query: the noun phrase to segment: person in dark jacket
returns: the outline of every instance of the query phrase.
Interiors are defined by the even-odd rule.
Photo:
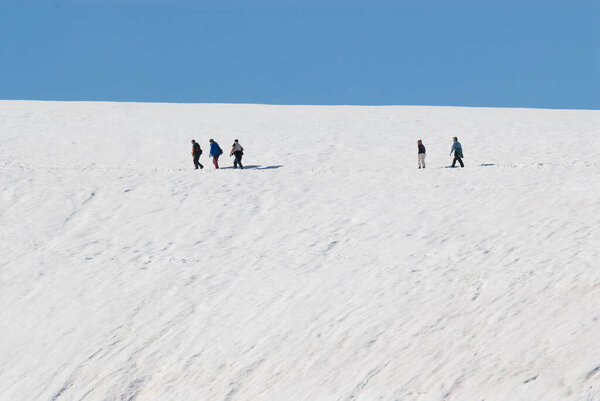
[[[191,141],[192,145],[192,154],[195,167],[195,169],[199,169],[198,168],[202,169],[204,166],[199,162],[199,158],[202,153],[202,151],[199,144],[194,140]]]
[[[453,162],[451,166],[452,167],[454,168],[457,161],[458,161],[462,169],[464,166],[462,159],[464,156],[463,157],[462,147],[460,143],[459,141],[458,143],[457,137],[453,137],[453,143],[450,154],[451,156],[454,151],[454,158]]]
[[[233,154],[234,158],[234,169],[237,169],[237,166],[239,163],[240,169],[244,169],[243,168],[242,162],[241,162],[244,150],[242,146],[239,144],[238,139],[235,139],[230,152],[230,158]]]
[[[223,153],[222,149],[220,147],[217,142],[212,139],[209,140],[210,145],[210,149],[209,156],[213,158],[213,163],[216,169],[218,169],[219,168],[218,161],[219,156]]]
[[[422,143],[422,139],[417,141],[418,149],[418,167],[419,169],[423,168],[424,170],[425,166],[425,161],[426,151],[425,147]]]

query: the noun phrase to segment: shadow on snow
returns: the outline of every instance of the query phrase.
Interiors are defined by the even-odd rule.
[[[260,165],[247,165],[242,169],[246,170],[250,169],[257,170],[264,170],[277,169],[283,167],[283,165],[262,166]],[[233,167],[229,166],[227,167],[220,167],[220,169],[234,169]]]

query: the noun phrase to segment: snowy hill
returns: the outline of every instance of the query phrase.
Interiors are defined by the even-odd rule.
[[[600,400],[600,115],[599,111],[582,111],[413,107],[330,107],[30,102],[2,101],[0,105],[0,244],[0,400],[554,400]],[[246,170],[214,169],[207,158],[209,137],[216,139],[227,153],[235,137],[244,145]],[[464,145],[465,169],[447,169],[452,135]],[[193,170],[190,139],[201,142],[205,170]],[[428,152],[426,170],[417,170],[416,139],[423,139]],[[224,154],[220,165],[231,167],[231,159]]]

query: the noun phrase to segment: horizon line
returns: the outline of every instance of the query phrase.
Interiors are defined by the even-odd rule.
[[[36,102],[91,103],[122,103],[153,104],[180,104],[191,105],[195,104],[214,105],[245,105],[268,106],[328,107],[438,107],[463,108],[511,109],[546,110],[592,111],[600,111],[600,108],[555,107],[516,106],[467,105],[439,104],[401,104],[379,103],[366,104],[354,103],[343,104],[323,103],[316,103],[312,104],[302,103],[272,103],[250,102],[238,101],[240,102],[230,102],[174,101],[142,100],[141,101],[119,100],[95,100],[53,99],[5,99],[1,98],[0,102]]]

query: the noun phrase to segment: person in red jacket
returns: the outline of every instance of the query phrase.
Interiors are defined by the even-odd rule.
[[[424,170],[425,166],[425,161],[426,151],[425,147],[422,143],[422,139],[417,141],[418,147],[418,167],[419,169],[423,168]]]

